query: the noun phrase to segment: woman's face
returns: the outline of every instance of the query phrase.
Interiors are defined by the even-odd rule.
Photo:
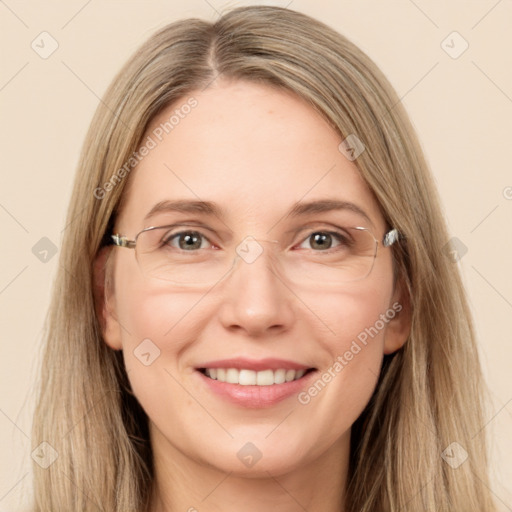
[[[342,140],[315,110],[293,95],[251,82],[221,82],[185,97],[161,113],[148,129],[144,141],[149,149],[131,174],[125,203],[114,230],[132,240],[142,228],[186,222],[206,237],[190,247],[176,236],[169,250],[199,250],[210,262],[237,247],[241,250],[231,271],[212,286],[183,286],[142,274],[134,249],[113,248],[113,289],[108,293],[104,338],[110,347],[123,350],[127,372],[135,395],[149,417],[154,450],[228,472],[256,475],[269,471],[275,476],[329,456],[334,460],[348,448],[350,428],[367,403],[375,387],[383,355],[399,348],[408,336],[404,310],[400,313],[401,299],[393,285],[391,251],[380,243],[387,228],[374,198],[359,175],[355,163],[338,149]],[[308,278],[308,268],[324,249],[311,234],[349,225],[369,227],[379,241],[378,254],[370,274],[365,279],[341,284]],[[329,199],[346,202],[342,209],[287,215],[294,205]],[[201,210],[173,211],[163,203],[177,200],[214,202],[220,213],[214,215]],[[264,385],[224,383],[221,368],[240,368],[243,372],[227,372],[228,376],[249,384],[254,379]],[[314,369],[297,380],[269,385],[268,377],[280,381],[294,377],[291,368]],[[278,244],[252,241],[240,244],[248,235],[257,240],[280,240],[283,248],[279,262],[273,256]],[[340,242],[328,235],[324,239],[334,252]],[[219,380],[211,379],[201,369],[216,368]],[[289,268],[294,280],[279,268]]]

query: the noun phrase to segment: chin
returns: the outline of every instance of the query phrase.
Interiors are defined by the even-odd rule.
[[[279,476],[298,469],[306,464],[304,450],[299,450],[292,443],[284,443],[281,439],[276,445],[268,440],[239,442],[241,438],[237,436],[237,440],[231,442],[231,446],[224,449],[218,448],[214,461],[210,459],[205,462],[209,465],[223,472],[246,478],[268,478],[269,473],[273,476]]]

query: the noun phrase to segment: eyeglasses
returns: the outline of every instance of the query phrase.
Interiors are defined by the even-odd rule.
[[[196,226],[174,224],[174,225],[149,227],[136,234],[134,241],[118,234],[110,235],[111,244],[121,247],[135,249],[135,256],[142,273],[146,277],[170,282],[177,286],[208,286],[213,285],[230,273],[241,259],[244,264],[251,264],[258,260],[266,250],[262,244],[269,244],[271,260],[278,273],[294,284],[318,287],[319,292],[325,286],[336,285],[361,280],[370,274],[377,256],[379,241],[367,227],[339,227],[335,230],[310,230],[299,246],[308,243],[311,248],[300,248],[285,252],[277,240],[263,240],[248,236],[235,246],[218,248],[218,243],[214,245],[201,229],[192,229]],[[389,247],[402,236],[397,229],[390,229],[383,237],[381,243],[384,248]]]

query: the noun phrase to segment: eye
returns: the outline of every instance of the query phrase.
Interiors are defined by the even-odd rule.
[[[207,237],[198,231],[192,231],[182,231],[175,233],[167,233],[162,237],[161,244],[163,246],[168,246],[186,251],[193,251],[196,249],[204,249],[212,246]]]
[[[333,245],[333,241],[339,243],[334,247],[346,246],[350,246],[350,240],[348,236],[343,234],[344,233],[329,231],[315,231],[308,236],[302,243],[300,247],[305,243],[311,240],[310,244],[310,248],[314,249],[318,249],[320,251],[324,251],[330,249]]]

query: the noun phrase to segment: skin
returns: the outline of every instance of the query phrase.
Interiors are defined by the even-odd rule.
[[[330,512],[343,510],[351,426],[365,407],[374,390],[383,355],[401,348],[410,331],[410,315],[406,306],[306,405],[299,404],[296,395],[264,409],[247,409],[227,402],[210,391],[194,369],[202,361],[244,356],[256,359],[271,357],[290,359],[325,372],[366,327],[372,326],[396,302],[405,303],[399,287],[393,284],[391,251],[380,246],[371,274],[363,280],[342,286],[308,287],[292,286],[271,273],[265,251],[252,265],[240,261],[234,272],[210,290],[183,290],[142,275],[133,250],[112,247],[112,284],[101,309],[105,342],[113,349],[122,351],[133,391],[150,419],[151,444],[155,458],[154,511],[284,511],[320,510]],[[192,93],[199,103],[133,170],[124,204],[114,231],[132,238],[145,227],[180,220],[201,219],[217,231],[229,229],[239,241],[249,234],[258,239],[281,239],[288,228],[314,221],[325,227],[326,222],[336,223],[338,212],[323,213],[292,221],[284,216],[295,201],[332,198],[354,202],[368,213],[375,234],[380,240],[387,228],[374,197],[358,173],[357,166],[337,149],[342,139],[316,111],[292,94],[244,81],[218,81],[205,90]],[[144,216],[159,201],[180,198],[216,201],[227,213],[222,219],[186,214],[161,214],[144,223]],[[134,356],[135,348],[147,337],[159,348],[160,356],[147,367]],[[250,468],[242,464],[236,453],[248,442],[255,444],[263,457]],[[148,129],[149,134],[190,96],[161,112]],[[354,225],[370,225],[361,215],[349,212]],[[308,234],[289,240],[289,247],[296,247]]]

